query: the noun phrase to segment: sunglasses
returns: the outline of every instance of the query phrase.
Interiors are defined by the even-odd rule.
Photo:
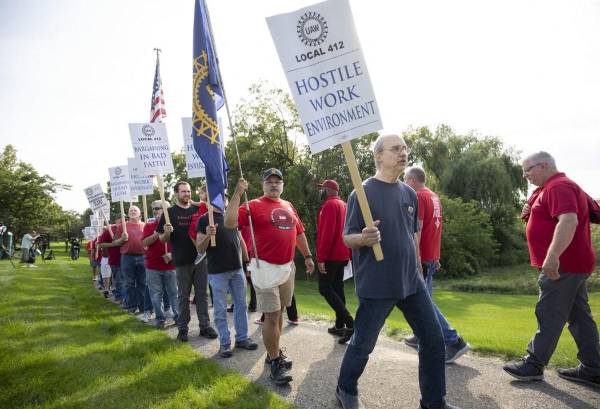
[[[162,210],[162,208],[160,207],[152,207],[152,210],[157,211]]]

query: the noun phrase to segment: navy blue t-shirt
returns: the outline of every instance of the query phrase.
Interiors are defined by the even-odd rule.
[[[414,233],[418,231],[418,203],[415,191],[403,182],[389,183],[381,181],[372,177],[366,180],[363,184],[372,215],[374,220],[380,220],[379,228],[381,235],[381,245],[384,256],[384,261],[376,262],[372,247],[365,246],[353,251],[353,262],[357,295],[362,298],[383,299],[403,299],[412,294],[416,293],[419,283],[422,279],[417,269],[414,239]],[[362,216],[356,195],[353,190],[348,199],[347,211],[344,234],[352,234],[361,233],[366,226]]]

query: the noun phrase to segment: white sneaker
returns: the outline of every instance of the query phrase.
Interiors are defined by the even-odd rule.
[[[150,312],[145,311],[147,312],[144,312],[142,317],[141,320],[142,322],[147,323],[149,322],[151,314],[150,313]]]
[[[164,312],[165,319],[166,318],[174,318],[174,314],[171,308],[170,308]]]

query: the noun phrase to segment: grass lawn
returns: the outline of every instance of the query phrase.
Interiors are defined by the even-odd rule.
[[[471,345],[474,350],[486,354],[497,355],[508,358],[520,357],[524,355],[527,344],[537,328],[534,309],[538,297],[531,295],[516,295],[477,293],[437,290],[434,283],[434,297],[437,304],[448,320]],[[303,276],[296,280],[296,297],[300,316],[305,315],[332,320],[334,316],[333,312],[318,292],[318,287],[315,277],[308,281]],[[577,364],[575,344],[566,326],[551,362],[555,366],[571,366]],[[394,309],[386,323],[388,335],[399,338],[412,332],[398,309]],[[353,282],[347,282],[346,293],[349,309],[354,315],[357,305]],[[590,304],[596,319],[600,314],[600,292],[590,293]]]
[[[237,408],[241,409],[286,408],[293,407],[268,390],[247,380],[239,374],[221,369],[216,363],[199,355],[188,345],[173,341],[165,334],[143,324],[104,300],[91,285],[91,277],[85,256],[74,263],[61,255],[58,259],[43,263],[38,257],[37,268],[12,268],[6,259],[0,262],[0,408]],[[65,247],[55,246],[55,250]]]

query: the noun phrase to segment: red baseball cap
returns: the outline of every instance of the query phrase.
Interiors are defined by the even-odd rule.
[[[337,182],[333,180],[324,180],[324,181],[316,186],[321,187],[325,187],[334,190],[334,191],[339,192],[339,186]]]

